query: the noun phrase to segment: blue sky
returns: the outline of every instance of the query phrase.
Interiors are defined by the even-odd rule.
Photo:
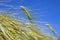
[[[27,7],[33,13],[31,14],[32,15],[34,20],[36,20],[36,21],[41,21],[42,23],[50,23],[58,33],[60,33],[60,0],[5,0],[5,1],[4,0],[3,1],[0,1],[0,10],[4,10],[5,11],[11,8],[11,7],[14,6],[15,10],[14,9],[12,9],[14,12],[17,13],[17,14],[14,15],[17,15],[21,17],[25,18],[25,16],[24,16],[25,14],[21,14],[21,13],[24,13],[19,9],[19,6],[23,5],[22,6],[24,6]],[[20,14],[19,14],[20,13]]]

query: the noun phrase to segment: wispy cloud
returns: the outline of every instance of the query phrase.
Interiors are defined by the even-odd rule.
[[[9,2],[13,0],[11,0],[0,0],[0,2]]]
[[[0,3],[0,6],[9,7],[13,7],[13,5],[3,4],[5,3]]]

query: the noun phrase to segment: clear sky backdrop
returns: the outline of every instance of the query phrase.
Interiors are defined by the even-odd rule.
[[[30,9],[30,12],[31,10],[33,14],[30,15],[34,15],[33,19],[34,17],[34,20],[45,22],[46,22],[50,23],[53,27],[54,25],[55,30],[59,33],[60,33],[60,0],[9,0],[11,1],[7,0],[3,1],[5,0],[1,1],[0,2],[0,9],[4,9],[2,10],[9,8],[10,6],[9,5],[17,6],[18,9],[20,5],[21,7],[21,5],[26,7]],[[7,6],[9,7],[2,7],[4,6],[8,5]],[[19,8],[18,11],[20,11]],[[25,14],[21,14],[23,15]],[[23,17],[25,16],[21,16]],[[16,11],[16,10],[15,9],[15,11]]]

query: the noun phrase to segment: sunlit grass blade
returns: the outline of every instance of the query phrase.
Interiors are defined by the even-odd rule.
[[[23,6],[21,6],[19,7],[23,10],[30,21],[31,22],[32,22],[32,18],[29,13],[27,9]]]
[[[50,24],[46,24],[44,25],[48,26],[49,29],[55,34],[56,34],[56,31],[52,28],[54,27],[50,26]]]

